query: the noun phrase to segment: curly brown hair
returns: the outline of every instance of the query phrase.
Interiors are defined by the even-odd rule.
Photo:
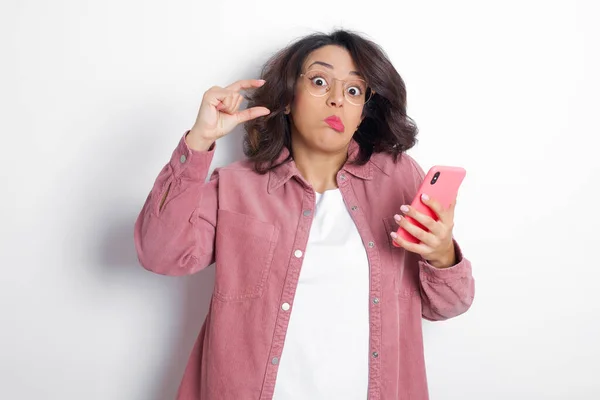
[[[313,51],[327,45],[335,45],[345,48],[350,54],[358,69],[374,93],[371,99],[365,105],[363,111],[364,119],[353,136],[360,148],[358,156],[353,162],[360,164],[367,163],[373,153],[385,152],[391,154],[396,162],[401,154],[415,145],[418,131],[416,124],[406,113],[406,92],[405,83],[380,46],[354,32],[345,30],[337,30],[329,34],[317,33],[306,36],[294,42],[278,52],[267,61],[262,69],[261,76],[266,82],[263,86],[246,93],[248,107],[263,106],[272,111],[269,115],[248,121],[244,125],[246,132],[244,136],[244,153],[254,164],[255,171],[262,174],[277,166],[275,162],[285,145],[291,154],[284,162],[288,162],[292,158],[290,121],[285,113],[285,107],[293,102],[295,85],[307,56]]]

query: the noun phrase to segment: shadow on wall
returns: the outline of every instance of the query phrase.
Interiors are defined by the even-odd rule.
[[[214,284],[214,267],[213,266],[193,276],[184,278],[186,281],[184,286],[185,294],[181,309],[173,310],[174,314],[178,315],[178,333],[173,335],[174,339],[169,351],[169,360],[165,365],[158,369],[160,376],[156,376],[156,386],[153,392],[153,400],[175,399],[177,391],[191,352],[209,308]]]
[[[182,280],[181,292],[177,297],[177,301],[171,302],[168,319],[173,331],[164,351],[164,364],[152,369],[157,375],[150,377],[149,381],[154,383],[154,387],[141,391],[147,393],[151,393],[149,400],[156,400],[175,399],[176,394],[191,352],[209,308],[214,284],[214,265],[194,275],[174,278],[166,277],[160,278]],[[102,248],[102,254],[105,259],[103,264],[112,268],[122,268],[123,266],[142,269],[135,251],[133,235],[133,224],[139,210],[130,213],[108,229]],[[161,345],[166,343],[162,340]]]
[[[175,399],[176,394],[191,352],[196,341],[202,325],[210,306],[214,285],[214,265],[194,275],[181,278],[186,280],[185,285],[185,295],[181,310],[173,310],[174,313],[179,315],[179,326],[175,341],[172,343],[169,362],[160,370],[162,375],[158,377],[154,400]],[[243,158],[242,141],[243,131],[238,127],[225,137],[219,140],[218,147],[211,168],[212,170],[216,166],[223,166]]]
[[[164,121],[160,121],[146,121],[132,134],[131,126],[140,122],[128,121],[121,121],[120,128],[125,131],[117,134],[122,140],[114,141],[104,138],[102,143],[88,144],[110,161],[104,165],[96,167],[92,174],[97,178],[85,180],[94,187],[86,191],[86,197],[92,196],[102,204],[108,204],[105,217],[99,216],[104,222],[101,242],[97,249],[101,265],[110,269],[110,274],[114,279],[114,274],[128,274],[136,268],[143,268],[139,263],[136,252],[133,235],[135,221],[146,199],[145,195],[139,196],[139,186],[134,185],[137,176],[145,175],[145,169],[154,162],[149,158],[147,162],[130,163],[128,155],[138,153],[137,160],[141,160],[139,153],[144,153],[151,157],[157,153],[170,154],[185,131],[164,133]],[[182,300],[173,302],[173,308],[169,310],[173,333],[165,351],[168,355],[164,364],[152,369],[157,375],[149,378],[156,386],[142,391],[153,394],[149,399],[154,400],[174,399],[175,397],[191,352],[209,308],[214,285],[214,265],[194,275],[175,278],[182,280],[183,293],[179,293],[178,298]],[[244,158],[242,149],[243,127],[239,125],[227,136],[219,140],[218,147],[207,179],[214,168],[226,165]],[[172,148],[167,151],[153,149],[153,142],[164,142],[165,133],[173,137]],[[131,191],[116,193],[111,189],[132,187]],[[156,176],[169,160],[167,157],[156,170]],[[147,114],[148,110],[139,110],[131,115],[139,117],[140,113]],[[146,195],[152,189],[153,179],[147,189]],[[103,267],[102,275],[108,273]]]

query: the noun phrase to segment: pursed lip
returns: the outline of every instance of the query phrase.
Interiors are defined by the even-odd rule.
[[[333,129],[339,132],[343,132],[344,130],[344,125],[340,118],[334,115],[327,117],[324,121]]]

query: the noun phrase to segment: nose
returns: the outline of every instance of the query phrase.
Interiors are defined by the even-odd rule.
[[[328,98],[327,101],[329,106],[334,107],[338,107],[342,106],[344,99],[344,92],[343,83],[335,80],[331,87],[331,89],[328,94]]]

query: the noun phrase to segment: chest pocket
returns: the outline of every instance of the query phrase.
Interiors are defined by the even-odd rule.
[[[392,267],[394,270],[393,274],[395,291],[399,296],[407,298],[418,294],[419,290],[419,266],[418,261],[422,258],[418,254],[407,251],[405,249],[393,246],[393,240],[390,235],[390,232],[397,231],[398,225],[392,217],[383,219],[388,245],[388,253]]]
[[[218,210],[215,263],[215,283],[214,296],[223,301],[239,301],[261,297],[267,284],[278,234],[278,230],[274,225],[244,214],[223,210]]]

